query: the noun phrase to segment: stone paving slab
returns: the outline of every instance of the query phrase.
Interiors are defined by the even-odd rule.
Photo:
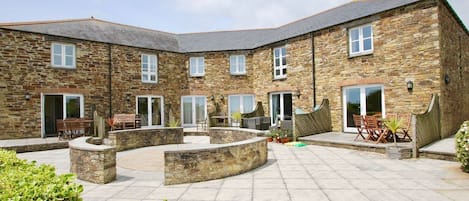
[[[270,142],[268,146],[269,151],[268,162],[263,166],[245,174],[217,180],[197,183],[166,186],[163,183],[163,172],[129,169],[118,166],[117,171],[117,180],[109,184],[99,185],[77,180],[86,190],[81,194],[85,201],[90,200],[123,201],[132,200],[222,200],[226,201],[243,200],[284,200],[288,201],[315,200],[333,201],[340,200],[409,200],[413,201],[426,200],[442,201],[449,200],[466,200],[469,196],[469,174],[461,172],[457,162],[427,159],[389,160],[383,154],[329,147],[309,145],[304,147],[290,147]],[[17,154],[22,158],[55,165],[58,173],[65,173],[69,171],[69,153],[68,149],[55,150]],[[118,159],[127,156],[146,156],[148,149],[143,148],[123,152],[118,154]],[[198,137],[186,136],[186,142],[194,139],[193,146],[207,141]]]

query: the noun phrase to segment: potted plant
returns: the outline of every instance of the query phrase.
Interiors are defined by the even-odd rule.
[[[168,126],[172,128],[177,127],[181,126],[180,125],[180,124],[179,120],[175,120],[173,117],[172,120],[171,118],[168,124]]]
[[[118,122],[113,118],[109,118],[107,119],[106,120],[107,124],[110,126],[110,130],[112,131],[114,130],[116,125],[114,125]]]
[[[264,135],[267,137],[267,141],[270,142],[274,141],[273,140],[273,134],[270,132],[268,132]]]
[[[388,158],[395,159],[401,159],[410,158],[411,156],[411,148],[409,147],[398,146],[396,140],[396,135],[397,131],[403,127],[403,123],[402,119],[395,118],[391,118],[384,121],[384,124],[393,137],[393,146],[387,146],[386,149],[386,153],[388,157]]]
[[[242,114],[239,112],[235,112],[231,114],[231,117],[233,121],[232,124],[232,126],[238,127],[240,126],[240,122],[242,117]]]

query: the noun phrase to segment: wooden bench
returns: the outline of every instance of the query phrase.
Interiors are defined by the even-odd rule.
[[[138,115],[134,114],[114,114],[115,128],[118,129],[132,129],[139,128],[140,126],[140,118],[138,118]]]
[[[60,119],[56,119],[56,129],[58,134],[58,138],[61,139],[67,139],[65,138],[71,139],[75,137],[83,135],[90,132],[91,128],[92,120],[81,118],[68,118],[64,120]]]

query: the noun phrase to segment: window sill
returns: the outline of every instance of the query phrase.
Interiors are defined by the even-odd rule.
[[[283,81],[287,79],[287,76],[285,76],[281,77],[273,78],[272,81]]]
[[[61,69],[72,70],[76,70],[76,66],[71,67],[65,66],[56,66],[52,65],[51,67],[55,69]]]
[[[248,74],[246,73],[230,73],[230,75],[235,76],[244,76]]]
[[[159,82],[157,81],[142,81],[143,84],[156,84]]]
[[[349,59],[352,58],[363,56],[365,56],[372,55],[373,53],[373,51],[368,51],[370,52],[363,52],[359,53],[349,54],[349,58],[348,56]]]
[[[190,75],[191,78],[200,78],[204,77],[204,75]]]

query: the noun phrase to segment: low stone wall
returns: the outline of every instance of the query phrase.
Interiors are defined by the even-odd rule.
[[[212,142],[218,143],[229,142],[233,143],[220,145],[216,147],[204,148],[197,148],[173,151],[165,151],[165,185],[197,182],[217,179],[240,174],[251,170],[261,166],[267,162],[267,142],[265,137],[254,137],[261,134],[255,130],[245,129],[217,128],[211,128],[209,131]]]
[[[220,127],[216,127],[214,128],[210,128],[209,131],[210,140],[210,144],[223,144],[237,142],[257,137],[261,137],[265,135],[266,131],[255,130],[251,129],[237,128],[232,128],[228,127],[226,128]]]
[[[109,142],[107,142],[110,146],[114,146],[117,151],[121,151],[143,147],[170,144],[183,144],[183,140],[184,134],[182,128],[143,128],[139,129],[130,129],[126,130],[112,131],[108,132],[108,136]]]
[[[95,145],[100,143],[93,144],[93,138],[87,137],[82,137],[73,140],[69,142],[70,154],[70,172],[77,174],[78,179],[94,183],[103,184],[108,183],[116,179],[116,149],[113,147],[105,145]]]

